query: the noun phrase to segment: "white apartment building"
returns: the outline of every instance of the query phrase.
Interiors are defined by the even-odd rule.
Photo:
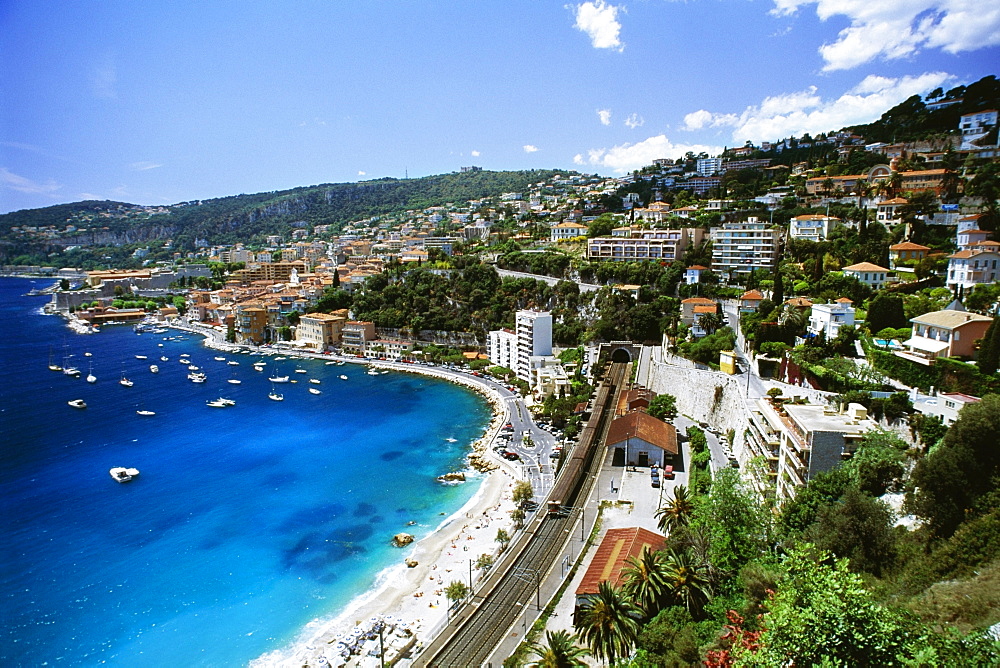
[[[662,260],[670,262],[681,258],[685,249],[692,244],[701,244],[704,232],[699,228],[690,228],[671,230],[633,230],[629,228],[621,228],[623,236],[595,237],[588,240],[588,260],[621,261]]]
[[[516,319],[517,354],[516,363],[514,370],[518,378],[528,383],[532,382],[531,365],[531,357],[552,356],[552,317],[550,313],[530,310],[517,311]]]
[[[579,223],[568,221],[564,221],[550,227],[550,241],[554,243],[566,239],[573,239],[587,236],[587,226]]]
[[[962,134],[962,142],[961,149],[967,149],[974,148],[972,142],[986,135],[991,128],[997,125],[998,121],[998,111],[990,109],[964,115],[960,117],[959,128]]]
[[[1000,245],[995,242],[982,242],[983,246],[960,251],[949,256],[947,286],[954,290],[960,287],[970,289],[978,284],[991,284],[1000,280]]]
[[[841,219],[820,214],[808,214],[795,217],[790,221],[789,232],[790,238],[818,242],[826,240],[833,229],[841,224]]]
[[[777,228],[768,228],[767,224],[760,222],[754,217],[750,217],[746,222],[726,223],[721,227],[711,228],[711,235],[713,246],[712,270],[723,275],[737,276],[746,275],[759,268],[773,269],[776,261],[779,237],[782,231]]]
[[[715,157],[717,158],[704,158],[696,160],[696,171],[701,175],[707,177],[722,171],[722,158]]]
[[[816,335],[823,333],[828,340],[836,338],[841,327],[855,325],[855,310],[850,299],[842,298],[833,303],[823,304],[813,304],[807,328],[809,332]]]
[[[768,461],[767,480],[756,480],[759,490],[773,489],[779,503],[791,499],[814,475],[834,469],[852,456],[865,433],[877,429],[878,425],[867,416],[867,409],[859,404],[850,403],[845,412],[840,412],[829,406],[807,404],[801,405],[785,403],[778,409],[766,399],[758,399],[751,407],[746,446],[740,457],[745,463],[760,455]]]
[[[487,347],[487,354],[492,364],[509,369],[514,370],[516,365],[517,355],[517,336],[514,331],[507,329],[501,329],[488,332]]]

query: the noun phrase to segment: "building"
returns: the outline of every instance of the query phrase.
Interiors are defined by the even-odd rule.
[[[949,261],[947,273],[947,286],[953,290],[960,288],[970,289],[978,284],[991,284],[1000,280],[1000,242],[980,242],[979,246],[957,252],[949,256]]]
[[[890,268],[896,269],[897,264],[907,262],[916,262],[925,258],[930,248],[913,242],[907,241],[895,244],[889,247]]]
[[[629,228],[619,228],[617,236],[591,238],[588,242],[588,259],[599,261],[639,261],[648,260],[672,262],[681,258],[685,249],[691,244],[699,245],[703,238],[703,230],[696,228],[689,228],[673,230],[641,230]]]
[[[928,401],[918,402],[914,405],[916,410],[926,415],[936,416],[940,418],[945,426],[951,426],[958,418],[962,409],[967,405],[981,401],[979,397],[958,393],[943,393]]]
[[[523,310],[516,313],[516,326],[517,350],[516,365],[513,369],[518,378],[530,383],[532,379],[530,357],[543,357],[552,355],[552,318],[551,313],[531,310]]]
[[[802,405],[787,403],[773,406],[769,400],[760,399],[752,409],[745,461],[760,454],[773,462],[775,488],[778,500],[792,499],[799,489],[817,474],[834,469],[852,456],[865,433],[877,429],[878,425],[867,416],[867,409],[859,404],[850,403],[844,413],[829,406],[809,404]]]
[[[693,176],[684,181],[680,181],[675,184],[674,188],[687,190],[695,194],[702,195],[706,193],[711,189],[719,186],[722,180],[721,177],[709,176]]]
[[[796,239],[817,242],[826,240],[833,229],[841,224],[841,219],[821,214],[807,214],[795,217],[790,221],[789,232],[790,237]]]
[[[775,265],[781,231],[777,228],[770,228],[765,224],[752,217],[745,222],[739,223],[726,223],[721,227],[711,228],[711,236],[713,243],[712,270],[730,278],[747,275],[757,269],[772,270]]]
[[[944,310],[927,313],[910,319],[913,324],[911,338],[904,342],[905,351],[896,351],[895,355],[926,365],[931,365],[937,357],[959,357],[971,359],[975,351],[975,341],[983,337],[993,320],[991,317],[967,312],[959,302],[954,302]]]
[[[575,222],[565,221],[550,227],[550,241],[554,243],[565,240],[574,239],[587,236],[588,226]]]
[[[741,313],[750,312],[756,312],[764,298],[764,295],[759,291],[755,289],[744,292],[741,296],[739,309]]]
[[[341,347],[343,354],[364,355],[368,342],[375,340],[376,336],[374,324],[367,321],[346,321],[341,331]]]
[[[720,305],[715,301],[711,299],[702,297],[694,297],[681,300],[681,321],[688,326],[694,326],[697,322],[699,315],[706,313],[719,313]]]
[[[876,220],[882,223],[887,227],[899,222],[899,216],[897,212],[899,208],[907,203],[906,199],[897,197],[880,202],[876,208]]]
[[[708,271],[708,268],[700,265],[692,265],[686,269],[684,277],[685,284],[689,285],[701,282],[700,281],[702,271]]]
[[[998,111],[990,109],[973,113],[962,115],[959,122],[959,129],[962,135],[962,142],[961,149],[970,149],[975,148],[975,141],[985,136],[998,122]]]
[[[630,559],[641,557],[643,550],[656,551],[664,550],[666,543],[666,538],[649,530],[637,527],[609,529],[597,549],[576,591],[574,617],[600,590],[600,584],[605,581],[615,587],[622,586],[624,573]]]
[[[854,277],[860,282],[876,290],[880,289],[886,285],[889,270],[869,262],[861,262],[841,269],[844,275]]]
[[[709,177],[713,176],[717,173],[722,171],[723,159],[717,157],[715,158],[701,158],[696,161],[696,171],[701,175],[705,177]]]
[[[238,306],[236,310],[236,342],[241,343],[249,343],[257,345],[264,343],[267,326],[267,309],[255,306]]]
[[[505,329],[491,331],[488,333],[487,348],[487,353],[492,364],[509,369],[514,370],[516,366],[517,354],[517,335],[513,330]]]
[[[661,468],[672,460],[679,453],[676,430],[672,425],[641,411],[635,411],[614,419],[609,427],[605,443],[608,450],[615,450],[615,461],[623,461],[626,466],[651,467],[655,466]]]
[[[322,313],[313,313],[300,316],[299,324],[296,329],[296,340],[304,342],[307,346],[322,350],[327,350],[341,343],[341,331],[347,320],[344,316]]]
[[[814,335],[823,334],[828,341],[836,338],[840,329],[845,326],[855,326],[855,310],[850,299],[842,298],[833,303],[812,305],[807,327],[807,331]]]

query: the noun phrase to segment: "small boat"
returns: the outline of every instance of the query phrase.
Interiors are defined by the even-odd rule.
[[[120,483],[129,482],[139,475],[138,469],[133,468],[115,467],[110,469],[109,473],[114,480]]]
[[[233,378],[231,380],[230,378],[227,382],[231,384],[241,384],[241,380]]]
[[[253,367],[255,371],[262,372],[264,371],[264,368],[261,366],[256,366],[256,365]]]
[[[278,356],[274,358],[276,360],[274,361],[279,361],[284,360],[287,358],[283,356]]]
[[[189,359],[185,357],[181,357],[178,361],[179,363],[184,364],[191,364],[190,359]]]
[[[147,356],[146,355],[142,355],[136,354],[135,357],[136,359],[141,360],[146,360],[147,358]]]
[[[325,365],[335,365],[338,363],[335,361],[329,361],[325,362]]]
[[[148,410],[144,409],[136,410],[136,414],[142,416],[154,416],[156,413],[153,411]]]
[[[76,399],[68,401],[68,405],[75,408],[82,409],[86,408],[87,406],[83,399]]]
[[[213,359],[216,361],[226,361],[226,358],[223,356],[215,356]]]
[[[254,366],[266,366],[266,362],[262,360],[256,362],[253,362]]]
[[[237,361],[230,361],[226,363],[230,366],[239,366],[240,363]]]
[[[320,379],[313,378],[308,381],[312,384],[321,384],[321,383]]]
[[[120,384],[125,387],[131,387],[135,384],[133,382],[123,375],[120,381]]]
[[[161,356],[159,360],[165,362],[170,360],[165,356]]]
[[[91,363],[89,372],[87,378],[86,376],[86,381],[89,383],[96,383],[97,378],[93,375],[92,370],[92,363]]]
[[[275,401],[283,401],[284,398],[283,395],[273,391],[268,394],[268,398]]]
[[[50,350],[48,368],[49,370],[58,372],[64,369],[62,367],[54,363],[53,359],[53,355],[51,349]]]
[[[91,352],[86,352],[85,351],[84,356],[89,357],[93,356]]]
[[[276,383],[289,383],[289,376],[277,376],[269,378],[269,381]]]
[[[207,379],[206,375],[202,373],[192,372],[188,374],[187,378],[193,382],[198,383],[204,383]]]
[[[80,377],[81,373],[79,369],[75,367],[69,366],[68,365],[63,368],[63,374],[73,377]]]
[[[339,377],[340,379],[345,381],[349,379],[347,375],[340,375]]]
[[[201,368],[193,364],[188,366],[188,370],[191,371],[199,371],[200,369]]]
[[[230,400],[222,398],[206,402],[206,405],[212,407],[229,407],[235,405],[235,401]]]
[[[321,394],[321,390],[314,388],[310,387],[308,390],[311,394],[317,395]]]
[[[163,344],[161,343],[156,345],[158,345],[158,347],[163,347]]]
[[[304,374],[308,372],[307,371],[306,369],[296,368],[294,372]]]
[[[375,376],[380,375],[378,370],[373,368],[367,371],[367,375]]]
[[[151,372],[155,374],[159,372],[159,367],[155,364],[149,366],[149,368]]]

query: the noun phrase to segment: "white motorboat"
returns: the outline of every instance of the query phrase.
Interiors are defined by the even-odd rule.
[[[234,361],[229,361],[227,364],[231,366],[239,366],[240,363],[238,361],[232,360]]]
[[[287,359],[286,357],[282,356],[278,356],[274,358],[276,360],[274,361],[279,361]]]
[[[321,390],[314,388],[310,387],[308,390],[311,394],[317,395],[321,394]]]
[[[148,410],[144,409],[136,410],[136,414],[142,416],[154,416],[156,413],[153,411]]]
[[[192,372],[188,374],[187,378],[193,382],[198,383],[203,383],[208,379],[204,373]]]
[[[231,384],[241,384],[241,380],[233,378],[231,380],[230,378],[227,382]]]
[[[290,379],[288,375],[284,376],[277,376],[269,378],[269,381],[276,383],[288,383]]]
[[[151,372],[155,374],[159,372],[159,367],[155,364],[149,366],[149,368]]]
[[[142,355],[136,354],[135,357],[136,359],[141,360],[146,360],[147,358],[147,356],[146,355]]]
[[[78,368],[66,365],[63,369],[63,374],[73,377],[78,377],[82,374]]]
[[[110,469],[109,473],[116,482],[122,483],[129,482],[139,475],[139,470],[134,468],[115,467]]]
[[[91,352],[86,352],[85,351],[84,356],[89,357],[93,356]]]
[[[169,358],[165,356],[161,356],[160,359],[160,361],[164,362],[169,361]]]
[[[325,362],[325,365],[335,365],[338,363],[335,361],[329,361]]]
[[[213,359],[216,361],[226,361],[226,358],[223,356],[215,356]]]
[[[272,391],[272,392],[268,394],[268,398],[275,401],[283,401],[284,398],[283,395]]]
[[[379,375],[379,371],[376,368],[372,368],[367,371],[367,375],[375,376]]]
[[[86,408],[87,406],[83,399],[76,399],[68,401],[68,405],[75,408],[82,409]]]
[[[201,368],[197,366],[192,364],[188,366],[188,370],[193,372],[201,370],[199,369]]]
[[[298,366],[295,370],[295,373],[299,373],[303,374],[307,373],[307,370],[306,369],[298,368]]]
[[[133,382],[123,375],[120,381],[119,381],[122,386],[127,387],[131,387],[135,384]]]
[[[341,375],[338,377],[342,380],[346,381],[349,379],[347,375]]]
[[[314,378],[309,380],[309,382],[312,384],[321,384],[321,380],[319,379]]]
[[[226,403],[228,402],[220,398],[221,399],[211,400],[207,402],[206,401],[206,405],[212,407],[228,407],[235,404],[235,402],[231,403]]]

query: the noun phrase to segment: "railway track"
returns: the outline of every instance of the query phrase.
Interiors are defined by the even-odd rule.
[[[571,509],[570,504],[589,496],[595,473],[603,463],[603,457],[597,456],[602,446],[618,396],[629,371],[630,363],[611,364],[595,402],[595,410],[574,451],[573,458],[579,462],[577,469],[562,472],[553,492],[560,488],[562,496],[548,514],[539,513],[498,570],[486,582],[480,591],[415,661],[414,666],[449,668],[465,668],[484,665],[529,605],[544,605],[539,599],[542,582],[561,554],[583,506]]]

